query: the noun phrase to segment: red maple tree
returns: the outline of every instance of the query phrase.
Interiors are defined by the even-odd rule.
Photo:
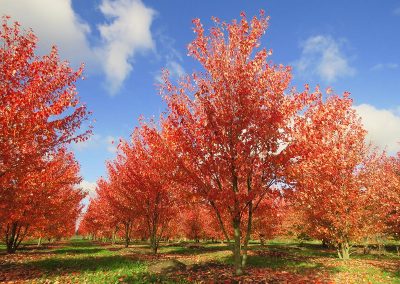
[[[9,26],[8,17],[3,17],[0,33],[0,88],[2,92],[0,99],[0,229],[8,244],[8,252],[14,252],[21,240],[26,234],[34,218],[28,216],[37,216],[36,212],[47,202],[40,203],[40,198],[47,198],[46,194],[41,194],[42,184],[48,184],[54,182],[48,172],[48,168],[63,147],[68,143],[82,141],[88,137],[90,130],[77,134],[83,122],[88,119],[88,112],[85,106],[80,103],[75,87],[76,80],[81,77],[82,68],[75,71],[66,63],[59,59],[56,47],[52,48],[50,54],[40,57],[34,55],[37,40],[32,31],[22,32],[18,23]]]
[[[378,177],[373,178],[371,168],[378,156],[365,141],[366,131],[352,106],[352,101],[347,92],[343,96],[333,95],[328,95],[325,102],[320,92],[315,101],[296,122],[295,127],[298,134],[292,143],[301,154],[297,157],[297,161],[291,169],[295,179],[295,193],[305,217],[307,232],[312,237],[327,241],[337,247],[339,258],[349,259],[351,243],[363,237],[367,231],[368,226],[372,223],[371,213],[368,209],[376,195]]]
[[[248,21],[243,13],[240,21],[225,23],[214,18],[215,25],[207,36],[199,20],[193,20],[196,37],[189,47],[189,54],[199,61],[205,71],[182,79],[178,86],[173,85],[165,74],[161,90],[169,109],[161,122],[163,135],[175,162],[182,176],[181,183],[195,195],[206,201],[215,214],[226,240],[234,239],[233,251],[236,275],[242,274],[246,263],[248,243],[252,230],[252,216],[269,192],[276,190],[275,185],[284,180],[285,167],[291,160],[282,146],[290,140],[291,122],[303,107],[307,93],[298,94],[288,89],[291,76],[289,67],[273,65],[267,61],[270,52],[265,49],[258,50],[260,39],[267,29],[268,19],[262,11],[260,16]],[[242,227],[246,228],[243,233]]]

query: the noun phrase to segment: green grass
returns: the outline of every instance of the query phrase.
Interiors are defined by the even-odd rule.
[[[147,265],[142,262],[132,260],[115,252],[110,251],[84,240],[72,240],[70,244],[61,248],[47,250],[41,253],[48,253],[52,255],[47,258],[28,261],[23,264],[27,269],[33,268],[38,269],[42,272],[42,276],[39,282],[43,282],[47,281],[65,283],[63,282],[82,283],[118,283],[128,278],[130,282],[141,283],[146,283],[145,277],[147,277]]]
[[[38,283],[50,282],[71,283],[188,283],[182,278],[150,273],[149,265],[162,261],[162,257],[175,258],[189,267],[199,265],[204,267],[204,274],[208,273],[208,265],[218,263],[229,270],[233,265],[233,257],[226,244],[204,242],[199,244],[187,243],[162,243],[159,251],[161,259],[152,257],[149,245],[144,242],[136,243],[125,249],[122,244],[104,246],[85,240],[75,238],[67,242],[37,249],[33,241],[17,254],[19,261],[2,264],[0,259],[0,270],[14,267],[20,271],[36,271],[39,275],[32,275],[24,279],[17,275],[10,281],[27,280],[34,280]],[[290,275],[303,275],[307,277],[311,275],[329,275],[329,281],[337,283],[400,283],[400,259],[393,243],[388,248],[384,255],[371,254],[367,255],[362,254],[360,248],[352,255],[352,259],[346,262],[339,260],[334,249],[323,248],[318,242],[313,241],[300,243],[293,240],[273,240],[262,246],[256,242],[252,242],[249,247],[248,267],[256,269],[267,269],[267,274],[284,271]],[[5,249],[4,245],[0,245],[0,249]]]

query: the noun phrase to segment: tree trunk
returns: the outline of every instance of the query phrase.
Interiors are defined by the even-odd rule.
[[[253,208],[253,204],[251,200],[250,202],[248,212],[248,217],[246,234],[243,247],[242,266],[242,268],[245,268],[247,262],[248,244],[250,240],[251,233],[252,227],[252,220]]]
[[[363,254],[369,254],[370,253],[370,249],[368,245],[369,244],[365,244],[363,248]]]
[[[260,234],[259,238],[260,236],[260,242],[261,246],[263,246],[264,248],[265,244],[265,238],[264,234]]]
[[[130,243],[130,237],[131,223],[130,221],[126,221],[124,225],[125,227],[125,248],[128,248]]]
[[[113,231],[112,236],[112,244],[114,245],[116,243],[118,228],[117,225]]]
[[[37,247],[40,247],[42,243],[42,237],[39,237],[37,245]]]
[[[342,242],[344,243],[340,243],[338,247],[338,255],[340,259],[347,260],[350,258],[350,246],[348,242]]]
[[[157,254],[158,249],[158,245],[157,242],[156,237],[151,237],[151,246],[152,252],[153,254]]]
[[[156,254],[158,249],[157,232],[157,222],[158,220],[157,215],[153,217],[152,223],[151,234],[150,238],[152,253],[155,254]]]
[[[154,224],[151,233],[150,239],[151,247],[153,254],[157,254],[158,248],[158,242],[157,233],[157,229],[155,225]]]
[[[233,251],[234,255],[234,261],[235,275],[239,276],[243,274],[243,271],[241,257],[241,236],[240,221],[240,217],[236,216],[233,221],[234,233],[234,247]]]

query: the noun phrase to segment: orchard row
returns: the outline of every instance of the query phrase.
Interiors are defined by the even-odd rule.
[[[398,235],[400,195],[399,159],[385,154],[366,142],[367,133],[353,107],[349,94],[335,95],[330,88],[325,95],[317,88],[312,92],[307,85],[301,92],[289,88],[291,76],[290,67],[268,63],[269,50],[259,49],[260,38],[267,28],[268,19],[262,14],[248,21],[243,13],[239,22],[222,23],[215,19],[216,25],[206,34],[199,20],[194,20],[195,39],[188,47],[189,53],[204,67],[204,72],[182,78],[178,84],[173,84],[165,73],[161,93],[167,105],[167,110],[158,121],[141,121],[129,140],[120,142],[116,159],[107,164],[108,176],[98,182],[97,197],[92,201],[80,227],[81,233],[96,238],[124,238],[128,247],[131,238],[148,239],[155,254],[161,239],[198,238],[223,239],[230,245],[234,256],[235,274],[241,275],[246,264],[249,240],[270,238],[277,234],[303,235],[322,240],[325,244],[336,247],[340,258],[349,259],[351,245],[359,241],[375,242],[375,238]]]
[[[232,249],[236,275],[242,274],[246,265],[249,240],[270,238],[277,234],[304,234],[337,248],[339,257],[345,259],[350,257],[350,247],[355,242],[389,235],[397,236],[400,226],[399,159],[387,155],[366,142],[366,132],[348,94],[336,95],[330,88],[324,94],[318,87],[312,90],[306,85],[302,92],[290,87],[291,68],[269,62],[270,51],[260,48],[260,40],[268,25],[268,18],[262,13],[249,21],[243,13],[240,20],[226,23],[214,18],[215,25],[207,35],[199,19],[193,21],[196,37],[188,46],[189,54],[201,64],[203,71],[181,78],[178,83],[171,82],[166,70],[160,92],[168,108],[157,121],[141,120],[128,141],[120,140],[116,159],[107,163],[107,177],[97,181],[97,197],[92,200],[79,228],[81,234],[97,238],[124,238],[127,246],[132,238],[148,239],[155,254],[162,239],[184,237],[197,240],[201,238],[225,239]],[[80,74],[59,61],[55,50],[48,56],[38,59],[33,54],[35,39],[31,33],[20,35],[17,25],[10,29],[5,21],[2,33],[4,44],[1,55],[5,63],[1,71],[2,96],[1,111],[0,228],[8,243],[29,236],[67,235],[71,230],[80,210],[79,200],[84,196],[74,186],[79,181],[78,167],[65,148],[68,143],[85,139],[89,133],[75,134],[88,116],[85,106],[80,105],[73,85]]]

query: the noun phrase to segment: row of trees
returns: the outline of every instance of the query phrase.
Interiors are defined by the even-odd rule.
[[[67,150],[67,145],[72,142],[86,140],[91,130],[78,134],[81,124],[88,119],[88,112],[85,106],[79,103],[74,83],[81,76],[82,68],[76,71],[72,70],[68,63],[60,61],[55,46],[51,50],[50,54],[40,57],[34,55],[37,40],[32,31],[22,32],[18,23],[9,25],[9,17],[3,17],[0,33],[0,227],[0,233],[6,244],[8,253],[14,253],[25,237],[47,238],[68,236],[74,233],[77,219],[81,209],[80,203],[84,195],[76,186],[81,180],[79,173],[79,166],[72,153]]]
[[[387,156],[365,142],[366,132],[353,108],[349,94],[333,95],[329,89],[325,96],[318,88],[311,92],[307,85],[302,92],[290,88],[291,68],[268,62],[269,51],[259,48],[261,37],[267,29],[268,19],[263,12],[249,22],[243,13],[240,20],[225,24],[214,17],[215,25],[207,36],[199,20],[194,20],[195,40],[188,46],[189,52],[203,67],[203,72],[182,78],[176,86],[170,81],[166,72],[160,90],[168,108],[158,122],[141,122],[128,141],[121,141],[116,159],[107,164],[108,177],[98,181],[97,196],[91,203],[81,225],[81,232],[101,237],[123,236],[128,246],[131,238],[149,239],[155,254],[161,239],[179,237],[225,239],[232,249],[236,274],[241,275],[246,264],[249,239],[268,238],[296,225],[297,231],[335,246],[340,258],[349,258],[351,244],[364,238],[389,234],[397,236],[400,227],[399,158]],[[10,25],[4,17],[1,31],[0,62],[0,231],[6,242],[8,252],[14,252],[25,237],[64,236],[72,233],[81,209],[80,202],[85,195],[75,186],[80,182],[78,163],[66,148],[69,143],[87,140],[90,130],[79,133],[80,126],[88,119],[87,109],[78,99],[74,84],[81,75],[82,69],[75,71],[59,59],[55,47],[48,56],[34,56],[36,39],[32,32],[21,33],[18,24]]]
[[[108,178],[98,181],[98,197],[92,201],[82,223],[82,232],[100,237],[123,232],[127,246],[131,237],[148,238],[155,253],[160,239],[183,236],[196,239],[200,236],[226,239],[233,252],[236,275],[242,274],[247,260],[248,243],[251,238],[267,238],[295,224],[298,231],[335,246],[340,257],[345,259],[350,257],[350,243],[374,235],[390,233],[397,234],[399,226],[399,159],[387,156],[365,143],[366,132],[353,108],[349,94],[335,95],[329,89],[325,95],[317,88],[312,92],[307,85],[301,93],[290,87],[291,68],[268,62],[269,50],[259,49],[260,39],[267,29],[268,19],[262,11],[260,16],[248,21],[243,13],[240,20],[226,23],[214,18],[215,25],[207,36],[199,20],[194,20],[195,39],[189,44],[188,51],[203,67],[203,72],[183,77],[176,86],[168,79],[168,72],[164,72],[164,82],[160,89],[168,109],[160,118],[159,123],[141,121],[141,126],[134,130],[130,141],[121,141],[117,158],[108,164]]]

